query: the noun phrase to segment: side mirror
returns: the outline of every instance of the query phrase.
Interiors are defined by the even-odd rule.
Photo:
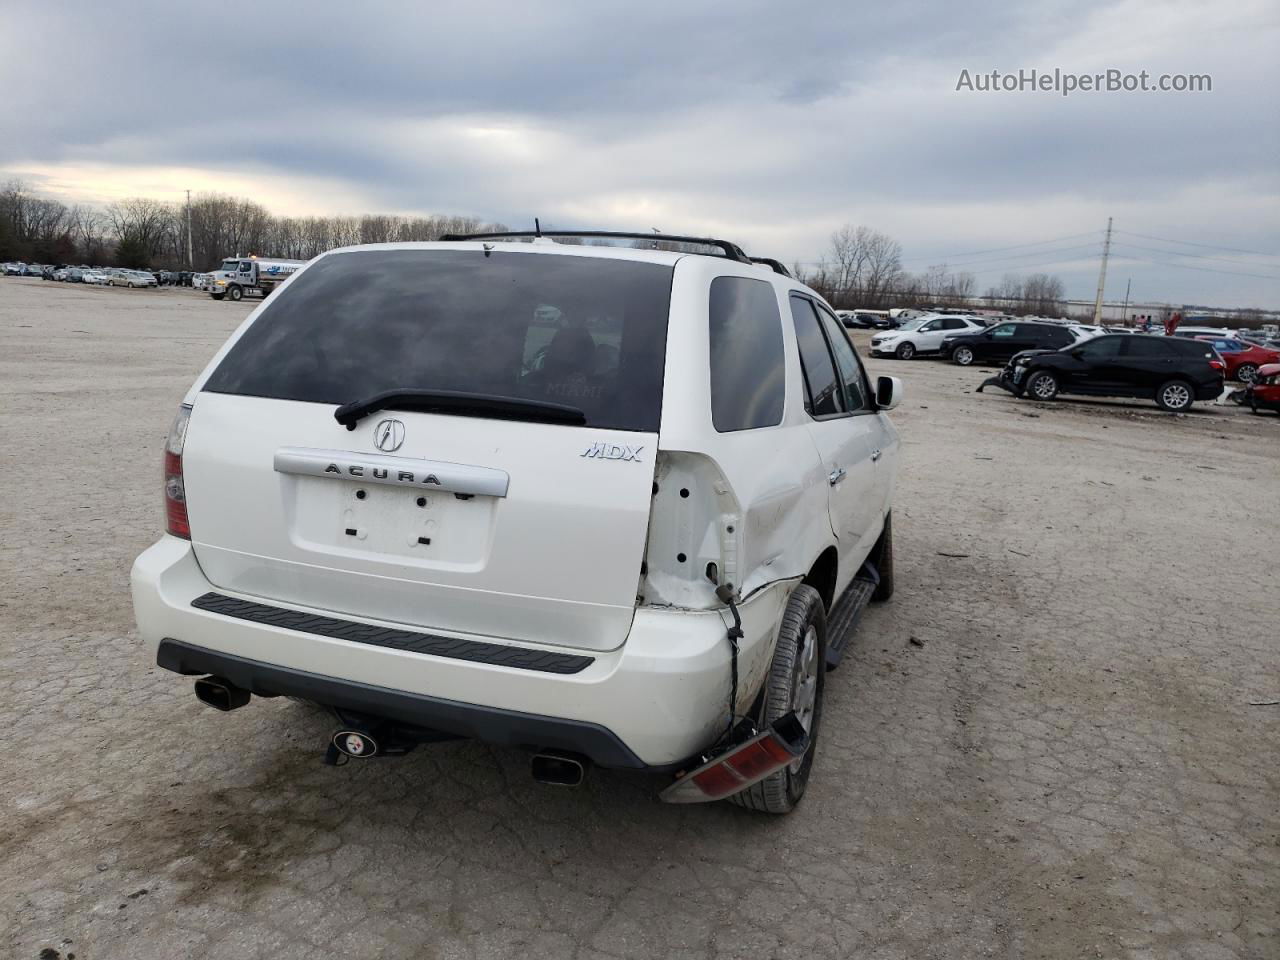
[[[891,376],[882,376],[877,379],[876,390],[876,402],[879,409],[884,410],[892,410],[901,402],[903,395],[903,387],[901,379]]]

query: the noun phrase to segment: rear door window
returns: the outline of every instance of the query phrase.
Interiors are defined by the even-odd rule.
[[[810,301],[803,297],[791,296],[790,304],[800,357],[808,394],[806,407],[814,418],[818,418],[841,414],[845,411],[843,389],[837,374],[827,342]]]
[[[709,319],[712,422],[718,432],[730,432],[776,425],[782,421],[785,392],[785,373],[781,318],[773,285],[767,281],[735,277],[718,277],[711,282]]]
[[[583,410],[588,427],[654,432],[659,426],[672,269],[671,265],[570,255],[493,251],[377,250],[329,255],[313,263],[270,302],[210,376],[205,391],[336,405],[395,389],[441,390],[569,404]]]
[[[1126,355],[1131,357],[1145,359],[1171,359],[1175,354],[1174,348],[1169,345],[1162,339],[1151,337],[1128,337],[1126,341]]]

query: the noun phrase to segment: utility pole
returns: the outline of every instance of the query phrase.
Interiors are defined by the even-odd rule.
[[[190,190],[186,190],[187,204],[187,246],[188,266],[189,270],[194,270],[193,262],[192,243],[192,230]]]
[[[1121,322],[1127,325],[1127,306],[1129,301],[1131,278],[1127,278],[1126,285],[1126,291],[1124,299],[1124,304],[1122,311]]]
[[[1102,257],[1101,266],[1093,317],[1093,325],[1100,325],[1101,318],[1106,272],[1112,229],[1112,218],[1109,217]]]

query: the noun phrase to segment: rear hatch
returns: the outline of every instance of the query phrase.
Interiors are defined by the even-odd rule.
[[[499,246],[492,252],[437,248],[360,250],[326,256],[315,262],[275,296],[219,362],[194,402],[182,459],[194,551],[209,581],[223,589],[275,601],[423,628],[599,650],[623,644],[632,620],[647,527],[660,411],[672,269],[669,263]],[[334,419],[337,408],[381,394],[392,396],[364,411],[350,430]]]

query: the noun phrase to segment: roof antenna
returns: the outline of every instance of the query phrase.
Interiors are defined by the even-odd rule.
[[[535,216],[535,237],[541,238],[540,224],[539,219]]]

